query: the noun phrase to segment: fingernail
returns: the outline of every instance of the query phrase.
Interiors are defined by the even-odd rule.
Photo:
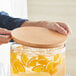
[[[64,31],[63,33],[64,35],[68,35],[67,31]]]

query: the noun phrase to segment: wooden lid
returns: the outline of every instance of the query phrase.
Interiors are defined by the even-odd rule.
[[[12,37],[14,40],[16,42],[23,45],[28,46],[29,46],[37,48],[52,48],[62,46],[60,45],[64,44],[65,40],[66,42],[67,36],[61,34],[57,32],[50,30],[46,29],[48,28],[38,27],[19,27],[21,28],[14,29],[12,32]]]

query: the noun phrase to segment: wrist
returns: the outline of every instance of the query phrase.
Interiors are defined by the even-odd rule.
[[[29,21],[24,21],[21,25],[21,27],[28,26]]]
[[[25,21],[21,26],[21,27],[28,26],[39,26],[41,24],[39,22],[27,21]]]
[[[28,26],[32,26],[39,27],[43,27],[47,28],[48,26],[48,22],[46,21],[39,21],[35,22],[31,21],[25,21],[21,26],[21,27]]]

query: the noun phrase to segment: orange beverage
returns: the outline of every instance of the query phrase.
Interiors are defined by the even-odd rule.
[[[18,44],[15,43],[11,45],[10,58],[11,56],[10,60],[11,66],[10,71],[11,69],[11,76],[65,76],[65,69],[66,71],[65,64],[65,47],[51,48],[46,49],[38,48],[28,47]]]

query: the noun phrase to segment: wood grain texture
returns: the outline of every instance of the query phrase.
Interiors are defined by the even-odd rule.
[[[18,28],[12,31],[12,37],[14,40],[14,41],[18,43],[26,46],[30,46],[38,48],[54,48],[59,47],[63,45],[64,45],[65,41],[67,40],[67,36],[65,35],[63,35],[57,32],[46,29],[48,28],[38,27],[20,27],[22,28]]]

